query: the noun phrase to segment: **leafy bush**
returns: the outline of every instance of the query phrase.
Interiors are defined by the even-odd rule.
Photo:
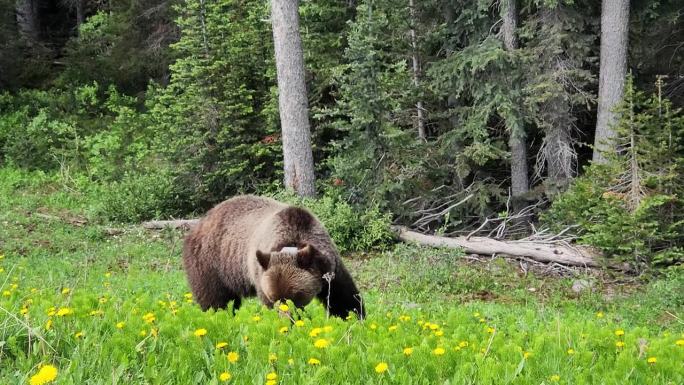
[[[326,195],[318,199],[303,199],[288,193],[280,193],[274,198],[296,205],[304,206],[309,209],[322,221],[340,252],[377,250],[385,248],[392,241],[392,235],[390,227],[391,219],[389,214],[381,212],[377,205],[367,208],[362,211],[339,199],[330,195]]]

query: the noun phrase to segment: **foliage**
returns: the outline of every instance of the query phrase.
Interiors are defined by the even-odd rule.
[[[267,24],[262,22],[266,10],[260,1],[239,2],[228,0],[209,1],[193,0],[178,8],[179,16],[177,22],[181,31],[181,39],[172,46],[178,60],[170,66],[171,82],[164,90],[155,87],[150,90],[148,104],[156,138],[156,150],[175,171],[175,184],[181,190],[190,191],[195,207],[206,209],[216,203],[239,192],[251,191],[274,182],[282,173],[279,136],[270,116],[274,111],[269,107],[272,82],[268,75],[272,56],[271,39]]]
[[[684,118],[680,110],[673,109],[670,103],[659,95],[648,96],[635,90],[633,84],[629,80],[624,103],[620,110],[622,118],[615,128],[617,136],[613,142],[616,154],[607,154],[610,163],[606,166],[592,165],[582,177],[578,178],[568,192],[555,201],[544,217],[545,222],[553,225],[556,229],[575,225],[584,242],[601,248],[612,258],[629,261],[640,266],[645,263],[664,264],[680,263],[684,260],[682,230],[684,211],[681,180],[684,175],[684,144],[682,140],[684,129]]]

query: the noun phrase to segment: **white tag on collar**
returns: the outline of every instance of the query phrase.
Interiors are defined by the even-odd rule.
[[[283,247],[281,251],[279,252],[292,255],[296,255],[298,252],[298,248],[296,247]]]

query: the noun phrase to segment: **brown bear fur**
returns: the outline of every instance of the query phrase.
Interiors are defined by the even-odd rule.
[[[278,300],[292,300],[296,306],[303,307],[316,297],[325,305],[330,314],[345,318],[351,310],[362,318],[364,314],[361,297],[349,273],[344,266],[335,246],[322,224],[308,210],[286,205],[272,199],[249,195],[233,197],[215,206],[185,238],[183,253],[183,263],[192,292],[197,303],[205,310],[209,308],[224,308],[232,300],[234,311],[239,308],[243,297],[258,296],[263,303],[270,307]],[[332,275],[332,281],[325,280]]]

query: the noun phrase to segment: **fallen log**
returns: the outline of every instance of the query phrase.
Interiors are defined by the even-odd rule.
[[[440,247],[462,248],[468,253],[486,255],[502,254],[519,257],[525,257],[539,262],[550,263],[557,263],[568,266],[595,267],[601,267],[599,261],[600,255],[589,248],[578,246],[572,246],[550,242],[520,241],[505,241],[484,237],[457,237],[451,238],[427,235],[412,231],[404,227],[393,227],[401,241],[412,242],[427,246]]]
[[[186,231],[191,229],[199,223],[199,219],[181,219],[179,220],[163,220],[151,221],[143,222],[142,225],[144,228],[152,230],[159,230],[167,228],[178,229],[185,230]]]

